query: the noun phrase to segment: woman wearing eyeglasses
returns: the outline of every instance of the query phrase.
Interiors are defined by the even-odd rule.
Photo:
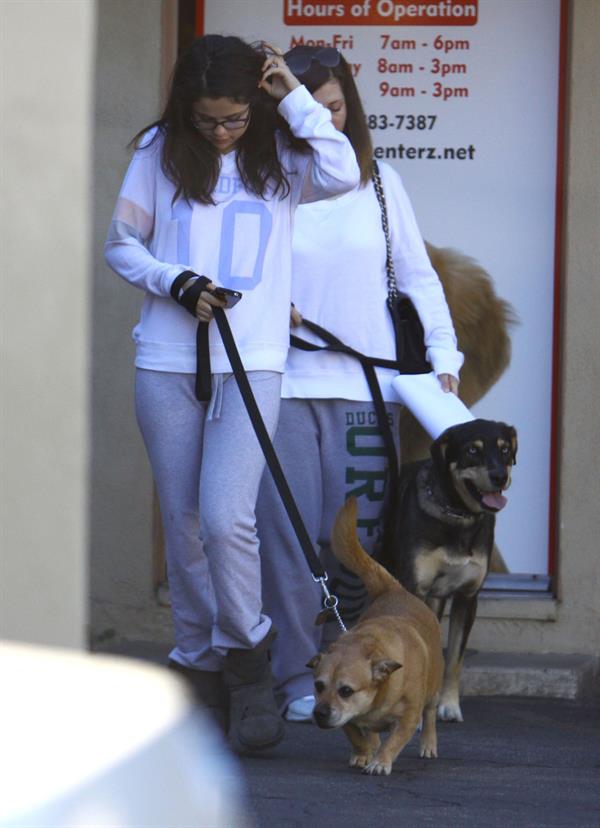
[[[195,397],[197,321],[210,322],[213,307],[226,305],[213,291],[220,286],[244,292],[241,301],[227,313],[248,377],[267,426],[273,433],[279,411],[281,376],[288,350],[291,279],[291,228],[297,204],[346,192],[356,185],[359,174],[354,154],[346,138],[334,129],[328,112],[301,86],[276,50],[255,49],[237,38],[211,35],[197,39],[177,62],[167,103],[161,118],[135,136],[135,152],[121,188],[106,246],[106,258],[113,271],[145,292],[140,321],[132,333],[136,344],[136,413],[157,486],[163,519],[175,636],[169,664],[191,681],[197,694],[221,722],[238,751],[255,751],[273,746],[283,737],[282,721],[272,697],[268,651],[272,636],[271,621],[262,608],[259,554],[254,511],[264,461],[214,323],[207,327],[212,380],[209,400]]]
[[[293,319],[297,325],[303,316],[333,333],[341,341],[364,354],[395,360],[395,338],[386,305],[387,293],[386,248],[381,211],[374,188],[372,145],[360,99],[348,65],[336,49],[300,46],[285,55],[288,66],[320,103],[330,110],[334,126],[351,140],[361,171],[361,183],[349,194],[299,208],[295,221],[293,245]],[[349,624],[359,616],[366,596],[360,581],[336,563],[328,543],[335,514],[350,494],[358,498],[360,540],[371,553],[378,533],[386,479],[387,455],[378,428],[372,398],[360,363],[352,357],[333,352],[311,352],[290,348],[282,386],[283,401],[274,445],[312,540],[320,546],[322,563],[330,576],[329,589],[340,598],[342,615]],[[310,720],[314,703],[312,674],[305,664],[324,645],[324,637],[337,634],[336,623],[314,626],[320,608],[320,591],[316,588],[269,475],[264,475],[257,508],[265,607],[279,632],[272,663],[277,698],[289,721]],[[413,212],[399,176],[386,164],[379,165],[389,221],[393,262],[398,290],[411,298],[423,323],[428,357],[445,391],[456,392],[462,359],[441,284],[429,261]],[[378,368],[377,374],[393,433],[397,436],[400,406],[390,384],[396,372]],[[320,345],[324,344],[308,330],[300,327],[300,337]]]

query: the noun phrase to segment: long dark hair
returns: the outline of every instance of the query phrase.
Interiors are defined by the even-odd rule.
[[[237,146],[237,166],[245,189],[261,197],[279,193],[283,198],[289,193],[289,182],[277,154],[275,131],[279,129],[291,136],[284,120],[276,112],[277,102],[257,86],[262,74],[261,68],[266,58],[264,52],[234,36],[206,35],[195,40],[179,57],[174,69],[167,103],[160,118],[140,131],[130,143],[135,146],[147,146],[160,135],[163,139],[162,154],[162,171],[176,186],[173,202],[180,197],[206,204],[215,204],[212,195],[216,186],[220,169],[220,155],[217,149],[193,127],[191,121],[193,104],[200,98],[229,98],[237,103],[250,105],[250,121]],[[144,134],[153,127],[158,128],[150,141],[143,141]]]
[[[303,74],[297,74],[298,79],[312,94],[329,81],[336,80],[340,85],[346,102],[347,114],[346,123],[343,131],[350,142],[355,152],[361,173],[361,185],[365,186],[371,179],[373,171],[373,150],[370,132],[368,128],[365,115],[357,88],[352,75],[350,66],[340,53],[339,63],[332,67],[323,66],[316,60],[312,60],[308,69]],[[302,46],[303,51],[308,52],[313,49],[316,55],[323,47],[314,47]]]

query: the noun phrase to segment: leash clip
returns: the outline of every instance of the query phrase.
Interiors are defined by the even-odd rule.
[[[318,618],[330,613],[334,615],[343,633],[347,631],[339,611],[339,601],[337,597],[329,591],[326,585],[326,581],[328,580],[328,576],[326,572],[323,576],[317,577],[313,575],[315,582],[320,583],[324,595],[323,604],[323,611],[319,614]]]

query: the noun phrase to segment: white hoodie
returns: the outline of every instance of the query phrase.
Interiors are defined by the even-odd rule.
[[[386,251],[380,207],[371,181],[365,188],[358,188],[340,197],[298,207],[294,231],[292,299],[300,314],[335,334],[344,343],[369,356],[395,360],[395,338],[386,302],[387,294]],[[441,284],[430,262],[408,197],[399,176],[389,165],[379,163],[385,195],[397,288],[413,301],[424,327],[427,356],[436,374],[447,373],[457,377],[464,357],[457,349],[456,337]],[[307,352],[291,347],[285,370],[282,397],[370,400],[371,396],[360,363],[354,358],[337,353]],[[391,369],[376,369],[385,401],[399,402],[390,382],[398,373]],[[304,327],[293,330],[298,337],[324,345]]]
[[[359,173],[354,153],[346,138],[334,129],[330,114],[301,86],[289,93],[278,106],[295,136],[308,140],[313,152],[297,154],[279,144],[279,155],[292,189],[283,200],[279,195],[262,199],[244,190],[237,168],[235,151],[222,156],[220,175],[213,195],[216,205],[205,205],[180,199],[172,203],[175,187],[161,172],[161,137],[135,152],[121,189],[105,249],[106,261],[116,273],[146,293],[139,322],[134,331],[137,367],[170,372],[196,373],[196,320],[170,297],[169,288],[180,273],[188,269],[211,279],[215,284],[242,291],[243,299],[227,314],[246,370],[283,371],[289,344],[289,316],[291,293],[291,245],[294,212],[298,204],[347,192],[357,185]],[[231,368],[214,321],[209,328],[211,367],[214,373],[229,372]]]

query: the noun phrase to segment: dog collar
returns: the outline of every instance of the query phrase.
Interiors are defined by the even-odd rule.
[[[439,489],[431,479],[432,464],[427,464],[418,471],[417,478],[417,494],[419,505],[427,514],[443,522],[461,525],[472,525],[479,516],[464,510],[451,506],[443,500],[443,496]]]

